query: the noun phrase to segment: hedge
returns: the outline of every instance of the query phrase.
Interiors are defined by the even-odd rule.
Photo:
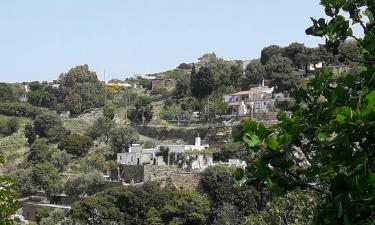
[[[26,117],[30,117],[34,118],[38,115],[47,111],[49,110],[46,110],[48,109],[35,107],[30,104],[26,103],[0,103],[0,114],[7,115],[7,116]]]

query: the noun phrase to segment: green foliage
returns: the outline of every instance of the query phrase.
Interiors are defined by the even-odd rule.
[[[93,140],[97,140],[98,139],[103,142],[108,143],[112,129],[113,129],[116,127],[116,123],[115,122],[111,120],[107,120],[106,118],[102,117],[101,117],[96,120],[93,126],[89,128],[86,132],[86,135],[91,137]]]
[[[111,189],[99,193],[94,196],[81,200],[73,204],[71,212],[73,219],[85,223],[95,220],[96,224],[102,224],[109,221],[114,221],[119,224],[139,225],[158,224],[172,224],[178,221],[178,224],[188,225],[189,224],[205,224],[209,210],[209,206],[206,199],[193,192],[185,191],[180,191],[169,188],[160,188],[158,184],[154,183],[147,183],[139,187],[124,187]]]
[[[329,20],[322,18],[318,20],[312,19],[314,25],[305,32],[309,34],[326,37],[326,46],[335,54],[341,54],[339,48],[341,41],[352,36],[351,23],[363,25],[364,33],[364,38],[356,38],[364,60],[352,60],[362,63],[363,71],[357,74],[348,74],[335,80],[326,68],[307,84],[306,88],[298,88],[295,92],[296,105],[291,118],[283,116],[279,125],[273,128],[267,128],[254,122],[245,122],[242,138],[252,150],[264,152],[262,158],[253,165],[252,171],[259,178],[265,180],[273,191],[278,194],[283,194],[298,187],[304,189],[309,189],[320,193],[325,197],[323,202],[319,207],[315,224],[359,224],[372,218],[375,205],[374,179],[375,157],[374,153],[375,115],[374,105],[375,99],[374,65],[373,61],[375,54],[375,30],[373,17],[375,6],[373,1],[344,1],[321,1]],[[361,17],[368,17],[367,25]]]
[[[292,192],[291,192],[284,196],[276,198],[267,204],[266,208],[258,214],[254,214],[247,217],[246,220],[245,225],[256,225],[260,224],[269,225],[308,225],[312,224],[314,217],[316,213],[319,201],[317,194],[310,192],[297,190]]]
[[[38,115],[34,121],[34,127],[35,133],[41,137],[47,138],[47,139],[52,141],[59,140],[60,140],[66,135],[66,131],[59,116],[57,114],[51,113],[45,113]]]
[[[153,101],[148,97],[146,96],[141,96],[139,97],[138,97],[135,103],[135,108],[129,112],[129,119],[133,122],[138,124],[140,123],[144,124],[145,122],[149,122],[152,118],[153,114],[151,102]]]
[[[25,138],[27,138],[28,143],[31,145],[36,139],[37,138],[36,135],[35,131],[32,125],[31,124],[27,124],[25,127],[24,134],[25,134]]]
[[[199,99],[205,98],[207,96],[212,93],[214,86],[214,80],[212,72],[210,68],[208,67],[201,67],[197,73],[193,72],[195,71],[194,66],[192,71],[191,78],[191,92],[193,96]]]
[[[3,83],[1,81],[0,86],[0,102],[14,102],[18,101],[18,97],[19,97],[15,87],[9,84]]]
[[[59,144],[59,149],[64,150],[69,154],[79,157],[81,157],[87,154],[89,150],[93,145],[93,141],[90,137],[77,134],[73,134],[69,136],[64,138]]]
[[[272,56],[278,55],[282,53],[282,48],[280,46],[274,45],[270,45],[272,46],[265,47],[263,50],[262,48],[260,62],[264,65],[268,63]]]
[[[110,139],[111,143],[110,144],[114,155],[116,155],[116,153],[119,153],[127,149],[131,144],[135,143],[139,140],[139,136],[138,134],[133,128],[129,127],[122,127],[120,128],[116,128],[112,130]]]
[[[194,192],[190,191],[177,191],[172,194],[171,198],[167,201],[161,210],[161,215],[164,220],[166,224],[170,223],[173,221],[179,221],[178,224],[185,225],[202,225],[206,224],[207,216],[209,212],[209,206],[208,202]]]
[[[250,84],[257,85],[261,84],[262,78],[267,78],[267,76],[266,71],[264,65],[259,61],[261,60],[252,60],[246,67],[245,73],[246,79],[245,89],[248,89]]]
[[[40,224],[41,220],[44,218],[48,217],[51,210],[50,208],[46,207],[42,207],[38,209],[37,209],[36,213],[35,220],[37,223],[38,224]]]
[[[228,159],[246,159],[247,152],[246,147],[246,145],[240,142],[236,142],[230,141],[231,142],[227,142],[219,146],[219,150],[218,151],[214,153],[214,161],[228,161]]]
[[[60,172],[64,171],[67,165],[72,162],[72,155],[67,153],[66,151],[54,151],[52,155],[51,156],[50,162],[56,167],[59,171]]]
[[[262,206],[265,202],[261,202],[260,192],[256,189],[250,183],[246,183],[240,186],[235,183],[237,183],[235,178],[233,175],[234,170],[230,168],[222,166],[208,167],[202,174],[201,181],[201,186],[204,193],[208,195],[208,196],[211,201],[211,206],[213,210],[212,221],[222,219],[222,215],[215,214],[223,210],[223,205],[230,205],[237,210],[237,217],[241,218],[245,215],[256,213]]]
[[[26,117],[30,117],[34,118],[38,115],[42,113],[48,111],[42,108],[35,107],[29,104],[23,103],[5,103],[1,102],[0,105],[0,114],[6,115],[9,116]]]
[[[13,221],[12,216],[15,214],[16,210],[16,194],[14,191],[14,184],[12,179],[8,177],[0,175],[0,206],[1,204],[0,211],[0,224],[9,225],[13,224]],[[1,165],[4,161],[2,156],[0,154],[0,163]]]
[[[58,172],[58,171],[52,164],[48,162],[43,162],[45,163],[39,163],[35,164],[32,168],[33,178],[33,182],[37,187],[42,189],[46,194],[48,198],[52,196],[54,196],[61,193],[62,187],[62,183],[61,176]]]
[[[28,169],[19,169],[15,171],[10,175],[14,181],[15,185],[15,190],[20,194],[23,196],[31,195],[32,194],[37,192],[37,188],[35,186],[33,182],[32,175],[32,169],[30,168],[26,168]]]
[[[113,120],[116,114],[116,109],[115,105],[111,104],[107,104],[103,109],[103,114],[104,118],[108,119],[109,120]]]
[[[69,176],[64,184],[64,193],[70,196],[75,196],[90,195],[94,194],[100,190],[100,189],[104,184],[104,178],[101,172],[97,170],[93,170],[87,173],[80,173]]]
[[[74,115],[82,112],[88,109],[96,107],[100,107],[104,105],[104,93],[105,85],[99,81],[95,72],[89,70],[88,64],[81,66],[77,66],[73,68],[66,73],[60,75],[58,82],[60,85],[59,94],[59,98],[64,105],[65,106],[64,110],[69,110]]]
[[[143,142],[143,148],[147,148],[145,149],[150,148],[151,148],[155,147],[157,143],[153,140],[147,140]]]
[[[0,117],[0,135],[9,136],[18,131],[19,125],[19,121],[18,119],[14,117],[8,118]]]
[[[183,76],[185,77],[181,77],[176,80],[176,84],[175,89],[172,93],[172,98],[178,100],[188,96],[191,94],[190,91],[190,84],[191,80],[190,76]]]
[[[72,222],[70,218],[69,220],[67,213],[68,213],[68,210],[62,209],[55,209],[51,211],[51,209],[50,208],[46,208],[46,210],[44,210],[43,211],[44,207],[41,207],[43,208],[38,209],[37,213],[38,221],[37,219],[38,224],[43,225],[51,225],[60,224],[64,225],[73,224],[73,220]],[[39,213],[39,210],[42,210],[42,211],[44,213]]]
[[[35,164],[39,163],[48,162],[54,152],[54,151],[47,143],[45,139],[38,138],[40,139],[36,139],[34,143],[32,144],[30,149],[30,153],[28,156],[28,161],[30,161]]]
[[[288,73],[272,73],[270,78],[271,78],[270,82],[270,86],[275,87],[277,92],[291,91],[292,90],[296,87],[301,87],[306,85],[306,81],[305,78]]]
[[[292,62],[289,58],[283,57],[280,55],[275,55],[270,58],[265,66],[265,69],[267,73],[268,77],[270,77],[272,73],[285,73],[289,74],[293,71]]]
[[[161,217],[161,213],[156,209],[157,208],[151,207],[148,211],[146,215],[146,220],[147,224],[152,225],[164,225],[163,221]]]

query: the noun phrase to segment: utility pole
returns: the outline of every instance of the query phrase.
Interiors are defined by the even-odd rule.
[[[106,72],[104,68],[104,83],[105,87],[104,85],[105,89],[104,90],[105,94],[104,92],[105,96],[105,107],[107,104],[107,92],[106,88],[107,90],[106,85]]]

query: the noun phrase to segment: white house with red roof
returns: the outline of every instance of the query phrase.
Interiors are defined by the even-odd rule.
[[[265,113],[269,112],[269,108],[274,105],[274,99],[273,97],[274,89],[264,85],[264,81],[263,84],[258,87],[254,87],[247,91],[241,91],[233,94],[223,95],[223,101],[229,105],[232,110],[233,114],[237,114],[239,116],[244,116],[250,113],[265,112]]]

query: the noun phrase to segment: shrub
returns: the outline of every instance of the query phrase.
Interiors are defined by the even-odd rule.
[[[47,109],[35,107],[29,104],[25,103],[0,103],[0,114],[6,115],[9,116],[26,117],[30,117],[34,118],[38,115],[42,113],[47,111]]]

